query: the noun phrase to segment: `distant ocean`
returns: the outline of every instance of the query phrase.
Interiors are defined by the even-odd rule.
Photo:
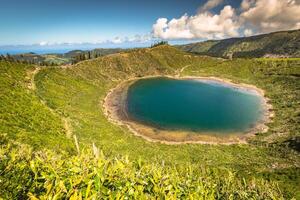
[[[53,54],[57,53],[61,54],[62,53],[66,53],[73,50],[91,50],[97,48],[132,48],[132,46],[124,44],[123,45],[113,44],[102,45],[92,44],[88,44],[86,45],[71,45],[63,46],[59,45],[55,46],[4,46],[0,47],[0,54],[4,55],[8,54],[7,53],[12,55],[16,54],[27,53],[32,52],[38,54]],[[148,46],[150,45],[142,44],[138,44],[140,45],[136,45],[136,47],[141,47]]]
[[[0,56],[1,54],[3,55],[10,54],[12,55],[26,53],[30,53],[30,52],[38,54],[59,54],[66,53],[73,50],[90,50],[100,47],[96,45],[72,45],[64,46],[60,45],[54,46],[40,46],[34,45],[36,46],[0,46]]]
[[[4,46],[0,46],[0,55],[6,55],[7,53],[13,55],[15,54],[28,53],[32,52],[38,54],[45,54],[66,53],[73,50],[90,50],[98,48],[126,48],[145,47],[149,47],[151,44],[151,42],[148,42],[144,43],[129,43],[115,44],[111,43],[103,44],[83,44],[63,45],[55,45],[51,46],[45,45],[46,46],[34,45],[27,45],[29,46],[23,45],[15,45],[17,46],[10,45]]]
[[[66,53],[72,50],[76,50],[72,48],[73,49],[0,49],[0,56],[1,54],[3,55],[10,54],[12,55],[26,53],[32,52],[38,54],[59,54]]]
[[[23,45],[15,45],[17,46],[10,45],[4,46],[0,46],[0,55],[6,55],[7,53],[12,55],[17,54],[28,53],[32,52],[38,54],[55,54],[55,53],[59,54],[66,53],[73,50],[90,50],[98,48],[124,48],[128,49],[133,48],[140,48],[152,46],[150,45],[153,44],[153,41],[147,41],[149,42],[138,43],[140,42],[135,43],[127,42],[128,43],[116,44],[112,43],[94,44],[81,44],[59,45],[55,45],[51,46],[45,45],[46,46],[34,45],[27,45],[29,46]],[[188,42],[186,41],[170,41],[169,44],[174,45],[182,44],[186,44]],[[199,40],[195,40],[192,42],[196,42]],[[188,41],[191,42],[193,41]]]

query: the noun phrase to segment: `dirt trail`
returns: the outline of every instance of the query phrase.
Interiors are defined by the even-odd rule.
[[[36,68],[32,71],[29,71],[27,74],[27,79],[28,79],[30,80],[28,84],[28,88],[31,90],[35,91],[36,89],[36,87],[34,79],[36,74],[40,71],[40,67],[34,67]]]
[[[180,71],[181,74],[186,68],[191,66],[191,64],[189,65],[187,65],[183,67]]]
[[[66,134],[68,138],[71,138],[72,134],[72,129],[71,125],[69,121],[70,120],[64,117],[62,117],[62,119],[64,122],[64,127],[66,131]]]
[[[69,121],[71,121],[70,120],[64,117],[63,117],[59,114],[53,109],[48,106],[47,105],[45,101],[41,99],[41,103],[45,105],[50,111],[52,113],[60,117],[63,123],[64,128],[66,132],[67,137],[71,138],[72,134],[72,127]],[[27,78],[29,81],[27,86],[29,90],[34,91],[36,91],[35,77],[39,72],[42,69],[38,66],[37,65],[33,71],[28,71],[27,76]]]
[[[186,69],[186,68],[191,66],[191,64],[187,65],[183,67],[179,70],[176,71],[176,77],[180,77],[182,72]]]

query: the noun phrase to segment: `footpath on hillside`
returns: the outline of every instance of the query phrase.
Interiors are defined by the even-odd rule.
[[[68,119],[62,116],[56,112],[55,111],[55,110],[49,107],[44,100],[40,99],[41,103],[45,105],[50,111],[52,113],[60,117],[63,123],[64,128],[66,132],[67,137],[70,138],[71,138],[72,134],[72,127]],[[40,66],[35,66],[35,69],[27,72],[27,78],[29,81],[27,86],[29,90],[35,92],[37,87],[36,88],[35,79],[36,75],[40,72],[41,68]]]

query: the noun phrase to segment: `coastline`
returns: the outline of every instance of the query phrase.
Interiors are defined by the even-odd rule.
[[[254,136],[257,133],[263,133],[268,131],[268,127],[266,123],[270,122],[274,116],[274,112],[272,110],[272,106],[269,102],[269,99],[265,97],[265,93],[262,89],[255,87],[257,86],[242,83],[238,84],[231,81],[232,80],[215,77],[184,76],[182,77],[166,75],[152,75],[154,76],[137,77],[126,80],[120,83],[115,87],[109,90],[102,103],[103,111],[107,118],[113,123],[120,126],[124,126],[136,136],[140,137],[150,142],[157,142],[170,145],[187,144],[222,144],[226,145],[235,144],[247,144],[247,139]],[[127,114],[126,107],[127,92],[129,87],[136,81],[142,79],[157,78],[161,77],[180,80],[192,80],[206,82],[212,82],[226,86],[232,87],[239,90],[247,92],[253,92],[261,97],[262,101],[263,115],[254,127],[243,133],[234,133],[223,136],[216,134],[202,132],[201,134],[192,131],[170,130],[163,130],[140,123],[129,118]]]

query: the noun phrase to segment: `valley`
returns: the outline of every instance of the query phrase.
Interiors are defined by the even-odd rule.
[[[154,171],[165,174],[159,176],[186,178],[189,169],[200,177],[209,179],[204,188],[218,180],[212,178],[221,174],[232,181],[220,181],[229,185],[204,190],[215,198],[217,194],[226,197],[230,194],[230,190],[222,191],[222,187],[232,188],[237,191],[236,198],[255,197],[259,199],[267,199],[274,195],[278,198],[288,198],[299,195],[297,188],[299,181],[299,153],[296,148],[299,143],[299,78],[299,58],[282,59],[260,58],[227,60],[189,54],[167,45],[155,47],[133,50],[129,52],[123,52],[81,62],[66,68],[58,67],[41,67],[34,77],[35,90],[29,89],[25,74],[35,70],[35,66],[1,61],[1,120],[2,146],[1,155],[7,155],[1,158],[1,170],[13,169],[17,173],[22,173],[19,167],[13,162],[19,162],[29,170],[37,173],[36,177],[46,181],[56,181],[47,194],[56,194],[62,197],[70,197],[76,191],[80,190],[77,186],[69,187],[63,176],[73,180],[73,176],[66,175],[62,164],[57,163],[52,171],[47,174],[57,173],[56,178],[43,175],[44,165],[50,165],[54,158],[58,163],[61,156],[67,161],[67,165],[78,165],[77,176],[89,176],[89,172],[83,171],[87,167],[94,167],[93,160],[100,155],[91,152],[92,146],[101,151],[101,158],[99,162],[109,162],[111,167],[124,166],[134,174],[139,170],[138,165],[142,167],[144,176],[156,177],[155,172],[149,173],[143,170],[156,166]],[[106,116],[102,107],[104,99],[110,90],[123,81],[137,77],[153,75],[183,76],[195,76],[208,77],[212,76],[231,80],[236,83],[250,84],[262,89],[272,105],[275,114],[273,120],[268,124],[269,130],[265,133],[258,133],[244,144],[224,145],[201,145],[197,144],[169,145],[156,142],[149,142],[133,134],[128,128],[111,123]],[[90,173],[91,179],[81,179],[80,188],[93,188],[93,195],[108,195],[103,190],[96,189],[98,183],[115,195],[119,194],[128,195],[131,187],[126,185],[134,179],[119,179],[126,190],[114,190],[116,182],[111,182],[109,187],[102,181],[89,182],[96,177]],[[13,185],[17,185],[22,181],[28,181],[28,190],[33,192],[35,179],[23,179],[21,175],[14,181],[9,178],[12,171],[6,171],[0,178],[5,182],[10,180],[10,185],[5,184],[1,186],[1,191],[8,191],[0,195],[27,195],[23,192],[13,189]],[[150,183],[141,183],[142,193],[154,197],[158,195],[176,195],[175,186],[159,192],[153,187],[146,189]],[[270,191],[270,193],[247,193],[250,186],[241,182],[244,178],[248,182],[254,181],[258,191]],[[22,152],[33,151],[33,155],[27,158],[29,163],[34,162],[37,166],[33,167],[19,161]],[[17,160],[12,160],[11,145],[31,150],[13,151]],[[57,179],[61,179],[67,189],[59,189]],[[192,189],[182,189],[182,195],[191,194]],[[35,195],[45,195],[44,190],[40,189]],[[77,144],[82,154],[77,157]],[[163,183],[159,183],[161,188],[169,187]],[[280,191],[272,184],[279,184]],[[64,119],[68,120],[68,126],[64,125]],[[98,175],[106,177],[108,181],[114,180],[104,175]],[[36,152],[42,151],[42,158]],[[112,158],[121,158],[117,162]],[[171,169],[178,170],[178,175]],[[78,142],[74,142],[74,134]],[[138,189],[132,189],[138,193]],[[39,159],[44,160],[41,164]],[[195,186],[200,183],[196,181]],[[291,179],[291,175],[296,178]]]

